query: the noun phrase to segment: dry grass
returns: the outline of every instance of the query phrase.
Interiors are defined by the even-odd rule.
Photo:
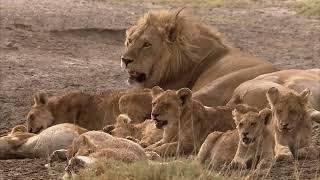
[[[78,175],[72,177],[75,179],[84,179],[119,180],[131,179],[140,180],[148,180],[152,179],[159,180],[192,180],[196,179],[207,180],[213,180],[226,179],[225,177],[221,177],[215,174],[209,172],[205,170],[193,161],[185,159],[180,159],[172,161],[164,162],[148,162],[148,161],[129,164],[114,161],[102,162],[92,167],[89,167],[80,171]]]

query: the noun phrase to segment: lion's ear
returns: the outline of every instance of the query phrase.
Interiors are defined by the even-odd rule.
[[[154,97],[163,92],[164,91],[161,87],[157,86],[154,86],[151,90],[152,97]]]
[[[268,101],[271,106],[272,107],[277,101],[280,95],[280,93],[278,89],[274,87],[271,87],[267,92],[266,96],[267,96]]]
[[[244,114],[241,113],[236,109],[235,108],[232,112],[233,118],[233,120],[234,118],[236,125],[238,121],[239,122],[241,118],[241,116]]]
[[[40,93],[36,93],[34,96],[34,101],[35,105],[43,105],[47,104],[48,100],[47,94],[42,92],[38,92]]]
[[[299,94],[299,97],[303,103],[307,103],[308,101],[309,96],[310,94],[310,90],[307,88]]]
[[[132,122],[132,119],[126,114],[120,114],[117,118],[117,123],[120,124],[128,124]]]
[[[182,102],[182,106],[183,105],[188,101],[191,100],[192,95],[192,91],[188,88],[181,88],[181,89],[177,91],[177,95],[178,95]]]
[[[272,113],[271,109],[267,108],[264,109],[260,111],[259,112],[259,116],[261,119],[262,120],[263,120],[265,125],[268,125],[271,121]]]

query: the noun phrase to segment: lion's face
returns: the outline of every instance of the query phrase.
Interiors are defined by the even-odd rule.
[[[261,112],[256,112],[250,111],[246,113],[243,114],[235,109],[233,112],[233,114],[239,135],[242,145],[247,146],[253,145],[260,137],[261,136],[264,129],[269,123],[270,122],[271,110],[266,108],[266,109],[259,111]]]
[[[37,133],[44,129],[45,129],[52,125],[53,121],[54,118],[53,118],[52,114],[49,109],[46,97],[42,94],[36,94],[34,98],[35,103],[32,107],[27,116],[27,126],[28,132]]]
[[[116,124],[112,127],[111,126],[107,132],[108,133],[116,137],[120,137],[124,138],[128,136],[133,136],[135,133],[135,128],[131,121],[132,121],[128,116],[124,114],[120,114],[117,118],[117,120]]]
[[[308,101],[308,97],[310,93],[311,92],[307,89],[300,93],[301,94],[296,94],[291,92],[284,94],[280,93],[278,89],[274,88],[270,88],[267,93],[267,97],[270,104],[272,108],[273,114],[273,118],[276,123],[277,129],[281,132],[290,132],[296,129],[300,122],[303,120],[304,116],[304,110],[306,105]]]
[[[152,103],[152,110],[151,117],[155,122],[156,123],[156,127],[160,129],[164,128],[168,126],[175,126],[175,124],[179,122],[182,111],[184,106],[187,104],[191,97],[191,92],[188,88],[183,88],[177,91],[167,90],[168,91],[163,91],[160,87],[156,86],[157,87],[152,88],[152,94],[153,98]]]
[[[168,56],[167,45],[161,37],[160,33],[155,27],[145,25],[148,27],[140,27],[134,26],[130,28],[127,32],[125,43],[125,51],[121,59],[121,66],[126,69],[129,76],[128,81],[129,84],[137,86],[150,87],[150,88],[159,83],[161,76],[163,66],[168,62]]]

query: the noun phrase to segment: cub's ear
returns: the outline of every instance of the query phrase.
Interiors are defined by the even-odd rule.
[[[301,100],[301,102],[306,103],[308,102],[308,99],[310,94],[310,90],[307,88],[298,95]]]
[[[164,91],[161,87],[157,86],[155,86],[151,89],[151,93],[152,97],[154,97],[163,92]]]
[[[132,119],[126,114],[120,114],[117,118],[117,123],[120,124],[128,124],[132,122]]]
[[[190,89],[186,88],[181,88],[181,89],[177,91],[177,94],[180,99],[181,99],[182,103],[183,106],[186,102],[187,102],[191,100],[192,95],[192,91]]]
[[[259,112],[259,116],[261,119],[262,120],[263,120],[265,125],[266,125],[270,124],[272,117],[272,113],[271,109],[267,108],[264,109],[260,111]]]
[[[266,97],[267,95],[267,99],[269,103],[271,106],[272,107],[277,101],[280,95],[280,93],[278,89],[274,87],[271,87],[267,92]]]
[[[42,92],[38,92],[40,93],[36,93],[34,96],[34,103],[36,106],[39,105],[43,105],[47,104],[48,100],[47,94]]]
[[[233,119],[234,119],[236,124],[239,124],[237,123],[241,120],[241,116],[244,114],[240,113],[237,109],[235,109],[232,111]]]

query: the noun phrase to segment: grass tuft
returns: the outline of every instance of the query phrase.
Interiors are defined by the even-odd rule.
[[[298,12],[298,13],[309,16],[313,16],[320,17],[320,0],[300,0],[298,1],[297,2],[296,8]]]

